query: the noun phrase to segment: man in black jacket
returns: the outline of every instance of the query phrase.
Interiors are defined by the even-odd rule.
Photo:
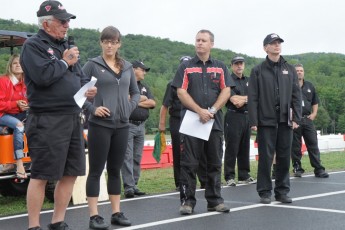
[[[248,109],[250,126],[253,131],[257,131],[258,148],[259,156],[257,180],[257,191],[260,197],[260,202],[268,205],[271,201],[272,188],[271,173],[270,174],[274,154],[276,151],[276,176],[274,192],[276,200],[285,203],[291,203],[292,199],[288,195],[290,188],[289,172],[291,148],[293,133],[293,129],[297,128],[301,118],[301,93],[295,68],[291,65],[287,63],[281,55],[281,43],[285,41],[277,35],[273,33],[266,36],[263,42],[264,49],[267,54],[266,60],[252,69],[249,81],[248,98]]]
[[[68,13],[59,1],[46,1],[41,4],[37,14],[40,29],[37,34],[29,38],[25,43],[22,49],[21,59],[21,65],[24,71],[30,110],[26,125],[26,131],[29,149],[32,162],[31,169],[31,177],[27,194],[27,204],[29,220],[29,229],[40,230],[40,211],[43,203],[45,187],[48,180],[58,180],[54,193],[55,204],[51,222],[48,226],[49,230],[60,229],[70,229],[64,221],[66,209],[70,201],[73,188],[77,176],[85,175],[85,159],[84,142],[82,136],[82,124],[80,116],[81,110],[74,100],[73,95],[87,82],[87,78],[83,73],[78,61],[79,53],[77,46],[71,48],[65,38],[69,27],[70,19],[76,19],[75,15]],[[94,96],[96,92],[95,86],[92,90],[88,90],[86,96]]]
[[[329,177],[328,173],[325,170],[324,166],[321,165],[320,152],[318,146],[318,142],[317,135],[313,121],[316,117],[318,109],[319,98],[316,93],[315,88],[311,82],[304,80],[304,68],[302,64],[296,64],[295,67],[298,76],[299,84],[301,88],[302,94],[302,117],[300,127],[294,130],[292,149],[291,156],[293,167],[294,177],[301,177],[304,172],[301,164],[302,152],[301,153],[302,136],[303,136],[307,149],[309,158],[311,164],[314,169],[315,176],[321,178],[325,178]]]

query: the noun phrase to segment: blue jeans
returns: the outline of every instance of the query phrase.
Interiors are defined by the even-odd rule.
[[[16,160],[20,159],[24,157],[23,148],[24,147],[23,142],[24,130],[24,126],[20,127],[16,125],[22,121],[20,120],[24,120],[26,115],[26,111],[22,113],[18,114],[6,114],[1,117],[0,118],[0,126],[6,126],[12,129],[13,129],[13,133],[14,151],[14,157]]]

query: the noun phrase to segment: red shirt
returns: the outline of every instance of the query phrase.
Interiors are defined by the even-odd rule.
[[[0,76],[0,117],[4,115],[5,114],[17,114],[22,112],[17,105],[17,101],[20,100],[25,100],[27,103],[26,91],[26,87],[23,80],[22,80],[15,85],[13,85],[13,84],[8,76]]]

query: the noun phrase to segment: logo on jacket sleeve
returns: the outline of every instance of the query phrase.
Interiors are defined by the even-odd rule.
[[[54,50],[52,48],[48,48],[47,53],[50,54],[50,59],[53,60],[58,58],[54,55]]]
[[[48,48],[47,52],[52,55],[54,55],[54,52],[52,48]]]

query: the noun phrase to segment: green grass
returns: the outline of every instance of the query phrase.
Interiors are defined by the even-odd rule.
[[[173,174],[173,169],[171,166],[170,168],[148,169],[142,170],[141,177],[139,183],[139,188],[149,194],[158,194],[162,193],[175,192],[175,188]],[[26,205],[25,196],[19,197],[0,197],[0,216],[18,214],[26,212]],[[321,154],[322,163],[326,168],[327,172],[345,170],[345,166],[344,162],[345,156],[345,152],[334,152],[326,154]],[[310,165],[308,156],[304,156],[302,159],[302,165],[306,172],[305,174],[313,174],[313,169]],[[251,161],[251,176],[256,178],[257,170],[257,161]],[[53,209],[53,204],[45,200],[43,209]],[[224,179],[222,175],[223,184],[225,184]]]

